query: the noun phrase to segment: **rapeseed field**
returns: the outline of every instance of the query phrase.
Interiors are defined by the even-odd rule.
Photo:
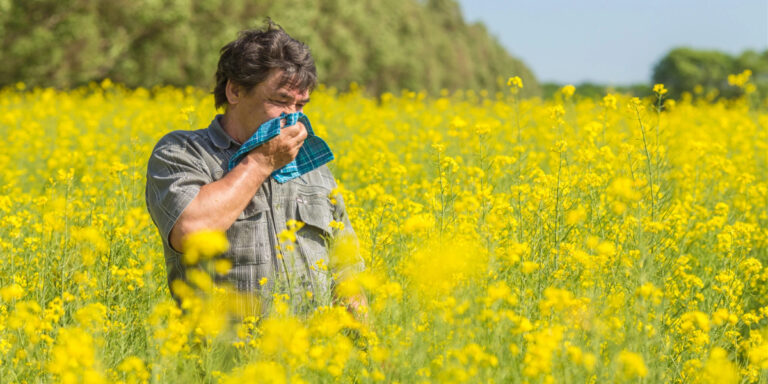
[[[604,383],[608,382],[757,383],[768,379],[768,113],[744,73],[729,80],[746,91],[741,99],[725,100],[699,93],[668,101],[662,84],[645,100],[610,93],[598,101],[579,97],[577,88],[563,87],[552,100],[520,99],[516,93],[525,84],[512,77],[508,93],[460,92],[432,96],[413,91],[370,98],[360,90],[317,89],[305,112],[312,120],[315,132],[329,143],[337,158],[331,164],[368,269],[341,282],[339,292],[366,292],[371,306],[357,318],[330,302],[308,311],[295,311],[286,295],[276,295],[271,316],[231,315],[229,304],[235,294],[213,282],[209,273],[225,271],[230,265],[214,257],[228,247],[220,233],[201,233],[189,240],[187,263],[205,265],[189,276],[189,284],[176,283],[184,299],[180,309],[170,297],[161,242],[143,203],[146,163],[154,144],[168,131],[206,128],[215,113],[212,96],[197,88],[127,89],[108,81],[75,90],[28,89],[22,84],[0,91],[0,314],[0,381],[4,383],[244,383]],[[340,260],[357,251],[353,242],[339,241],[334,251]],[[287,253],[301,223],[293,223],[281,236]]]

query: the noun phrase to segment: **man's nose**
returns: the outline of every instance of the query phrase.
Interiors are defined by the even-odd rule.
[[[302,112],[303,108],[296,105],[291,105],[293,106],[289,106],[288,109],[289,111],[285,113],[291,113]]]

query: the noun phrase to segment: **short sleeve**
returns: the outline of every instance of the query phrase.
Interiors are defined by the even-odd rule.
[[[181,214],[197,195],[201,187],[212,181],[201,159],[184,142],[178,143],[168,139],[167,135],[158,143],[148,161],[145,195],[148,210],[164,241],[170,249],[169,234]]]

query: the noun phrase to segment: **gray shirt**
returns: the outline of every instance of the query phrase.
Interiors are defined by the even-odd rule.
[[[329,226],[332,220],[343,223],[346,234],[354,235],[341,195],[330,196],[331,191],[338,186],[327,166],[322,166],[282,185],[269,176],[226,233],[230,246],[224,255],[233,265],[228,274],[215,276],[217,281],[230,283],[239,291],[259,293],[262,298],[270,297],[277,281],[282,287],[289,287],[295,295],[305,295],[308,290],[317,298],[329,296],[332,282],[330,273],[346,271],[323,270],[322,265],[330,265],[327,240],[338,234]],[[162,239],[169,284],[178,278],[186,282],[186,267],[182,261],[182,255],[170,246],[169,237],[171,230],[183,211],[195,197],[202,186],[220,179],[225,175],[229,159],[241,146],[223,130],[218,114],[207,129],[191,131],[175,131],[167,134],[156,145],[148,162],[145,196],[148,209]],[[278,234],[286,228],[286,222],[292,219],[306,223],[298,232],[295,252],[283,252],[283,258],[278,258]],[[354,263],[344,268],[359,271],[365,268],[358,253]],[[259,282],[266,276],[268,283],[262,286]]]

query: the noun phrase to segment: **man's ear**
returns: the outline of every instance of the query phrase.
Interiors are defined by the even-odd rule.
[[[225,88],[225,92],[228,103],[232,105],[238,104],[243,90],[240,86],[234,83],[230,80],[228,80]]]

